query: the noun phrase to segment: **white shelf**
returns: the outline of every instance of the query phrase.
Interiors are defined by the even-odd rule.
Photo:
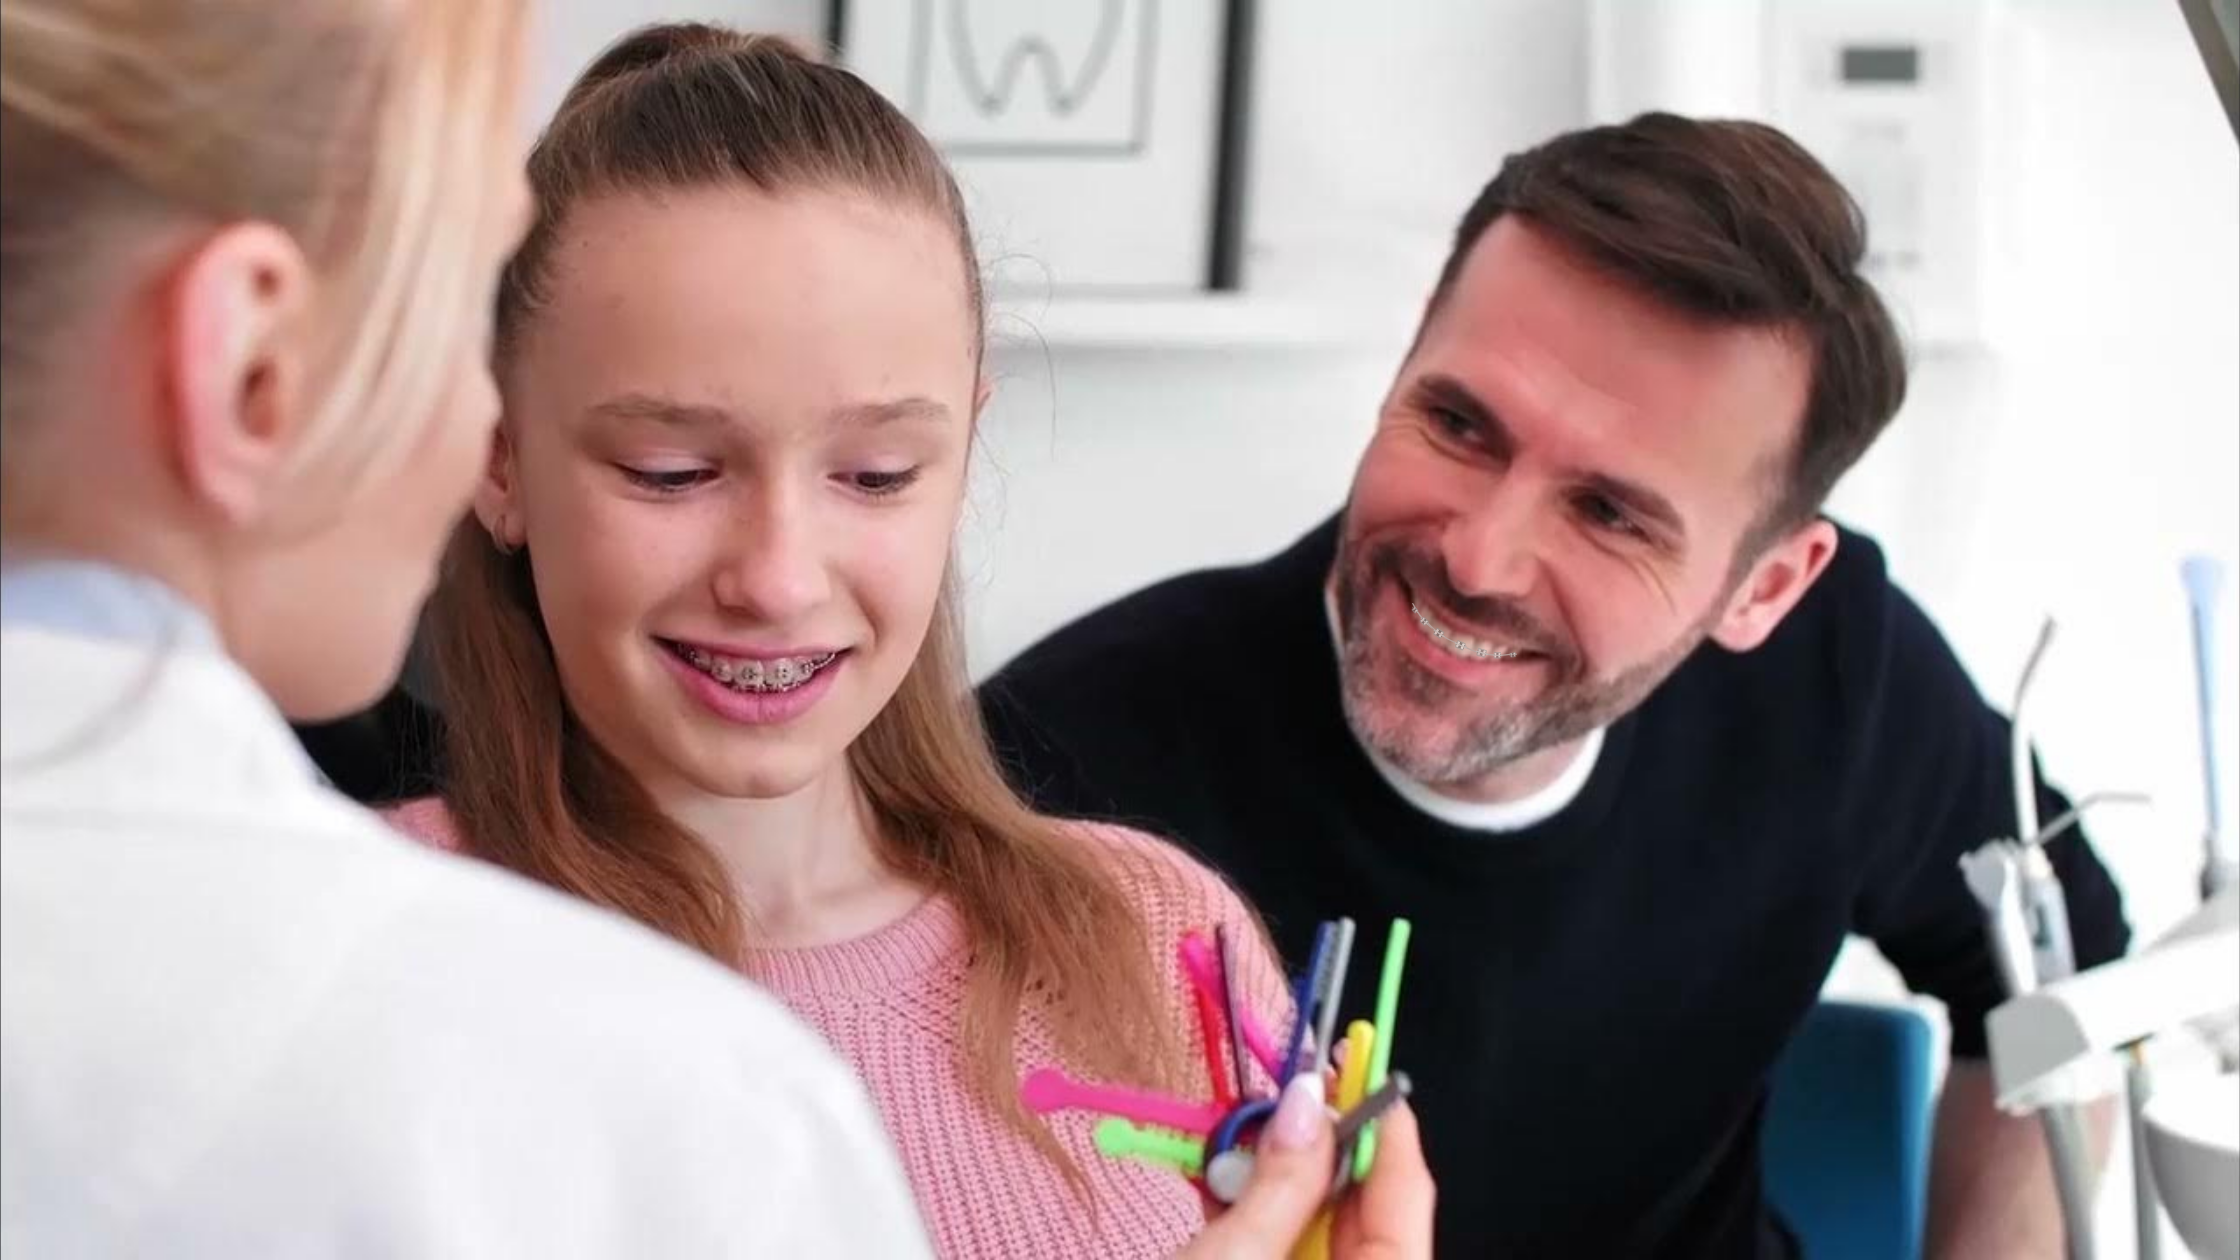
[[[991,299],[990,346],[996,354],[1151,351],[1404,350],[1420,316],[1420,306],[1401,298],[1313,299],[1210,293],[1201,295],[1048,299],[996,296]],[[1933,335],[1906,334],[1908,352],[1919,360],[1964,358],[1984,351],[1984,343],[1932,329]]]
[[[995,298],[991,305],[991,346],[999,352],[1024,353],[1071,350],[1248,349],[1324,349],[1380,345],[1410,336],[1414,314],[1396,303],[1354,303],[1212,293],[1185,297],[1117,297],[1049,299]]]

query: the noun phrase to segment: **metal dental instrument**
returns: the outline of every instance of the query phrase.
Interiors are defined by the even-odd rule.
[[[2016,838],[2035,837],[2039,829],[2036,787],[2028,730],[2026,701],[2037,670],[2055,634],[2055,620],[2049,615],[2043,622],[2034,645],[2027,658],[2017,687],[2010,717],[2011,732],[2010,745],[2017,825]]]
[[[2028,843],[2016,849],[2023,912],[2029,930],[2036,980],[2041,984],[2067,978],[2075,972],[2073,941],[2066,901],[2058,876],[2044,850],[2044,844],[2074,826],[2088,809],[2107,803],[2147,803],[2147,796],[2137,793],[2108,792],[2090,795],[2049,824]]]
[[[2108,804],[2152,805],[2152,799],[2147,793],[2122,791],[2107,791],[2088,794],[2029,839],[2028,845],[2040,848],[2079,823],[2086,812]]]

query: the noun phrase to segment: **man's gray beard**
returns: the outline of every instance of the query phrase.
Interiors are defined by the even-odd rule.
[[[1345,644],[1341,658],[1342,701],[1347,721],[1362,744],[1410,779],[1429,785],[1471,783],[1534,753],[1575,741],[1623,716],[1646,698],[1709,634],[1708,618],[1654,657],[1609,679],[1561,682],[1541,696],[1462,723],[1439,747],[1408,732],[1440,724],[1447,710],[1468,711],[1472,693],[1401,655],[1385,661],[1365,635]],[[1396,721],[1389,718],[1396,705],[1406,710]],[[1379,679],[1390,684],[1384,691],[1375,690]]]

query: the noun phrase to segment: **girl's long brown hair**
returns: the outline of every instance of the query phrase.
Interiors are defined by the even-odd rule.
[[[968,932],[971,955],[958,1049],[966,1076],[993,1107],[1077,1177],[1047,1131],[1018,1102],[1012,1045],[1023,1007],[1040,1011],[1067,1059],[1101,1078],[1168,1085],[1181,1067],[1143,919],[1122,882],[1172,878],[1159,864],[1114,854],[1024,807],[999,774],[973,704],[948,580],[923,647],[894,696],[847,753],[869,807],[879,856],[891,869],[953,902]],[[952,226],[970,283],[971,319],[985,319],[978,269],[958,189],[930,143],[889,103],[848,71],[814,61],[782,41],[690,23],[643,28],[609,49],[572,88],[529,160],[539,217],[506,275],[499,306],[500,376],[544,297],[545,264],[572,207],[589,196],[740,181],[765,191],[848,190],[936,215]],[[575,722],[565,702],[525,555],[504,556],[472,521],[454,539],[433,609],[431,636],[446,722],[448,804],[468,850],[552,886],[632,916],[736,967],[748,930],[717,857],[691,832],[663,814],[629,774]]]

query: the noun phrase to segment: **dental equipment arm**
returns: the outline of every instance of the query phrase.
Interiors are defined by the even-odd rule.
[[[2074,953],[2065,898],[2060,882],[2040,847],[2033,842],[2011,846],[2011,897],[2018,900],[2028,932],[2029,970],[2025,976],[2017,958],[2008,960],[2015,993],[2022,993],[2048,981],[2058,981],[2074,973]],[[2092,1186],[2097,1165],[2080,1111],[2070,1103],[2050,1102],[2038,1109],[2063,1223],[2069,1260],[2091,1260],[2095,1253]],[[2040,832],[2027,703],[2031,685],[2055,634],[2055,621],[2046,617],[2021,674],[2011,714],[2010,751],[2017,837],[2034,842]],[[2001,904],[1991,928],[1995,945],[2004,952],[2015,951],[2008,904]]]
[[[2181,569],[2190,607],[2196,690],[2198,734],[2201,752],[2205,812],[2204,860],[2200,878],[2200,895],[2205,902],[2240,881],[2240,869],[2227,841],[2219,786],[2215,710],[2216,701],[2215,660],[2216,646],[2215,611],[2222,584],[2222,567],[2209,557],[2195,556],[2186,558]]]

